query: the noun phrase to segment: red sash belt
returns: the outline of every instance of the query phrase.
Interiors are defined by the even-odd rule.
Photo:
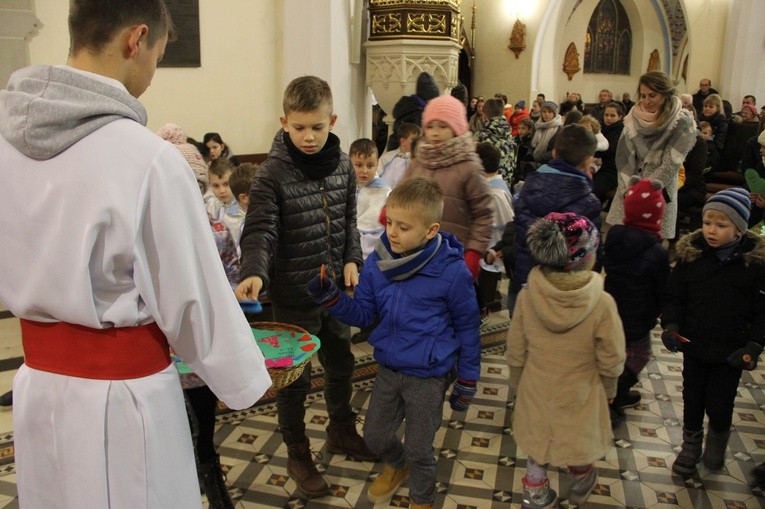
[[[26,365],[38,370],[82,378],[106,380],[119,380],[140,378],[162,371],[170,364],[168,341],[155,323],[142,326],[98,329],[62,322],[44,323],[21,319],[22,341]]]

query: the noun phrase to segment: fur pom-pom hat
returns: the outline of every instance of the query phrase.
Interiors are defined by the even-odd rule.
[[[468,131],[468,126],[466,108],[462,102],[449,95],[443,95],[435,98],[429,101],[424,109],[422,117],[422,125],[424,129],[430,122],[435,120],[443,122],[447,124],[457,136],[461,136]]]
[[[536,261],[541,265],[564,271],[581,271],[590,269],[599,244],[599,232],[592,222],[588,218],[569,212],[563,213],[553,212],[536,221],[529,230],[527,236],[527,244],[530,252]]]
[[[630,187],[624,198],[624,225],[631,226],[659,236],[666,206],[666,202],[663,193],[663,183],[657,180],[647,179],[641,179],[637,176],[632,176],[630,180]]]

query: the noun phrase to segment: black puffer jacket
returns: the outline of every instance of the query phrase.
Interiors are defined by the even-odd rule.
[[[683,353],[706,363],[724,363],[730,354],[750,341],[761,344],[765,343],[765,239],[748,232],[727,260],[721,262],[716,253],[705,241],[700,229],[680,239],[676,245],[677,263],[668,280],[666,291],[662,327],[677,323],[680,333],[692,342],[683,346]]]
[[[356,220],[355,200],[356,184],[354,171],[347,155],[341,154],[339,165],[329,176],[313,181],[295,166],[283,141],[281,129],[275,138],[267,160],[258,168],[250,192],[250,202],[241,239],[242,264],[240,279],[257,276],[263,279],[263,288],[269,290],[271,299],[276,305],[295,307],[316,305],[306,291],[306,283],[319,272],[322,263],[326,264],[327,274],[343,287],[343,265],[354,261],[361,268],[362,259]]]
[[[604,268],[606,273],[604,289],[615,298],[627,341],[641,339],[655,327],[662,308],[662,298],[670,268],[667,251],[662,245],[660,238],[652,234],[630,226],[614,225],[607,233],[604,252]]]

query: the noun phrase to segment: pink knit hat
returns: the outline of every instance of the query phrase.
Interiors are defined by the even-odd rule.
[[[158,129],[157,133],[161,138],[174,144],[187,143],[187,138],[186,134],[183,129],[179,125],[172,123],[167,123]]]
[[[465,134],[468,130],[468,126],[466,109],[463,103],[450,95],[443,95],[430,100],[425,106],[422,117],[422,127],[435,120],[446,123],[454,132],[456,137]]]

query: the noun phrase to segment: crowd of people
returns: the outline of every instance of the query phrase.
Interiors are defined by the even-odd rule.
[[[337,121],[330,84],[314,75],[295,78],[284,90],[281,126],[262,165],[240,162],[218,132],[208,132],[199,143],[175,123],[149,133],[140,101],[174,28],[162,0],[105,6],[94,0],[72,0],[69,21],[72,45],[67,66],[38,66],[17,71],[0,95],[0,165],[8,182],[0,192],[0,212],[26,211],[23,220],[7,226],[9,248],[0,253],[0,298],[21,321],[25,360],[4,403],[13,404],[19,503],[27,507],[200,507],[198,479],[211,507],[232,508],[213,439],[218,399],[235,409],[253,405],[271,385],[269,373],[237,301],[268,301],[273,320],[301,327],[322,341],[315,359],[324,367],[328,451],[384,465],[366,493],[371,502],[387,502],[406,478],[412,509],[432,508],[437,492],[433,445],[446,401],[455,412],[466,412],[476,393],[480,372],[480,333],[504,273],[509,279],[506,354],[514,403],[513,438],[529,457],[522,483],[524,509],[554,508],[559,498],[546,475],[550,465],[566,468],[571,478],[569,502],[586,502],[599,477],[594,465],[613,445],[613,430],[641,397],[633,388],[651,355],[651,332],[660,322],[664,347],[683,354],[683,438],[672,471],[688,478],[701,460],[711,470],[721,469],[730,433],[735,394],[743,370],[755,369],[765,341],[765,240],[749,229],[761,220],[765,202],[754,179],[765,178],[765,139],[754,96],[746,96],[735,115],[705,79],[697,93],[682,98],[667,75],[654,70],[639,77],[635,103],[626,92],[618,102],[605,88],[589,110],[575,91],[558,104],[540,93],[527,110],[525,99],[468,97],[464,85],[443,95],[429,73],[418,76],[415,94],[402,97],[393,109],[394,128],[383,151],[373,139],[358,138],[345,150],[332,130]],[[276,391],[277,423],[288,453],[287,472],[307,498],[328,495],[330,488],[314,462],[304,419],[312,371],[309,363],[296,380]],[[732,186],[707,197],[704,175],[720,163],[730,122],[759,122],[761,129],[742,158],[755,172],[745,188]],[[352,342],[369,341],[379,367],[361,435],[351,403]],[[680,235],[678,211],[701,206],[702,228]],[[53,189],[41,206],[31,206],[17,188]],[[194,370],[179,376],[170,360],[169,347]],[[41,255],[40,238],[58,248]],[[106,38],[90,29],[102,25]]]

